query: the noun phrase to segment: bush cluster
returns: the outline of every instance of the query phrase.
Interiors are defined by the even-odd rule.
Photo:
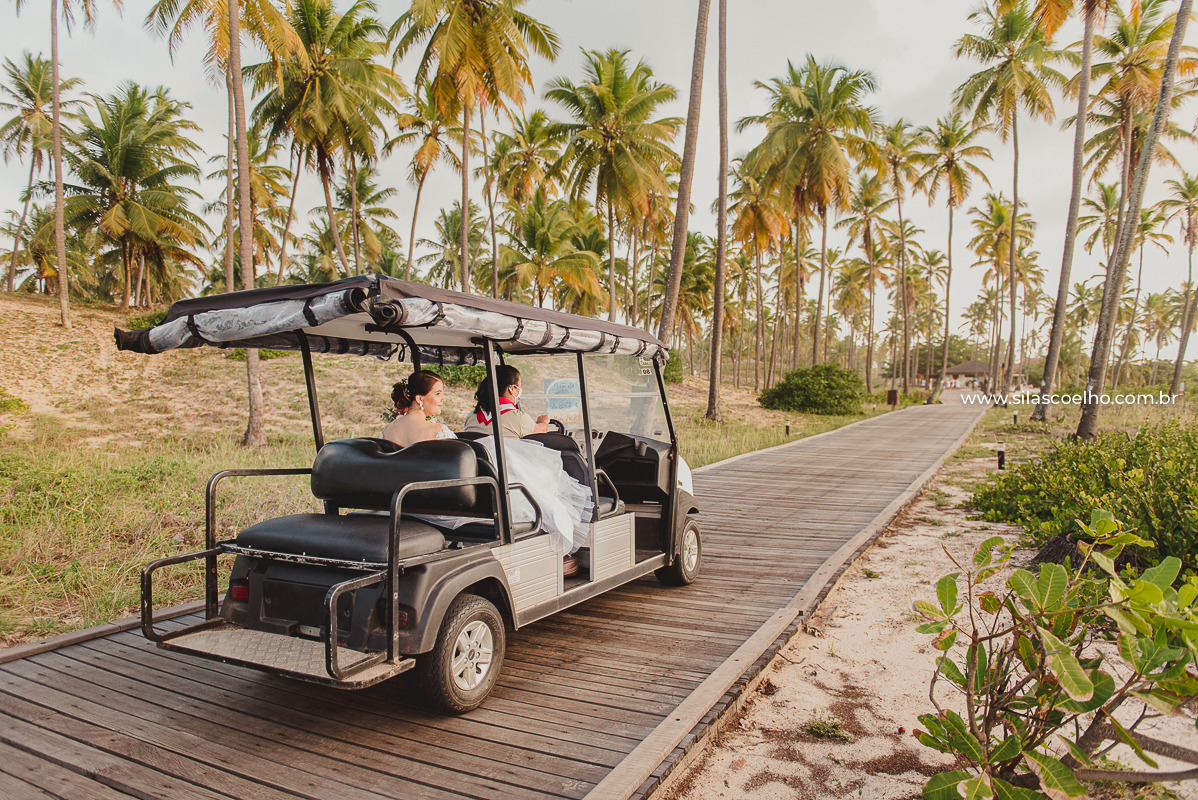
[[[132,330],[147,329],[162,323],[167,315],[169,309],[164,308],[156,311],[148,311],[142,314],[130,316],[126,321],[127,329]]]
[[[828,415],[853,415],[861,413],[861,405],[864,395],[864,385],[860,376],[854,371],[841,368],[835,364],[824,363],[808,368],[801,368],[788,373],[781,382],[763,392],[758,399],[759,403],[767,409],[792,411]]]
[[[1173,555],[1192,568],[1198,548],[1198,425],[1173,421],[1143,428],[1133,437],[1121,432],[1105,432],[1092,441],[1064,441],[1053,446],[1041,459],[1014,467],[977,489],[971,500],[987,520],[1017,523],[1026,528],[1025,543],[1040,547],[1057,534],[1078,532],[1073,520],[1088,518],[1093,509],[1107,509],[1124,522],[1127,530],[1154,543],[1155,547],[1144,555],[1155,561]]]
[[[672,349],[669,353],[663,372],[663,381],[670,384],[682,383],[684,378],[681,355],[679,349]]]
[[[486,365],[449,365],[443,366],[431,364],[426,367],[441,376],[444,383],[451,387],[466,387],[472,389],[476,388],[486,377]]]

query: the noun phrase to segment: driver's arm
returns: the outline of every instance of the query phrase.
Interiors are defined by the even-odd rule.
[[[534,433],[544,433],[548,432],[548,423],[550,418],[546,413],[537,417],[533,432]]]

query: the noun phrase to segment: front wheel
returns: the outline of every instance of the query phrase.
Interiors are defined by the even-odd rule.
[[[662,585],[673,586],[689,585],[696,579],[700,571],[702,556],[702,546],[698,525],[694,518],[687,516],[680,536],[679,551],[672,563],[655,571],[656,576]]]
[[[499,612],[491,602],[477,595],[461,594],[453,601],[442,624],[433,650],[418,658],[414,672],[429,706],[444,713],[461,714],[477,708],[490,693],[501,670],[505,651],[505,628]]]

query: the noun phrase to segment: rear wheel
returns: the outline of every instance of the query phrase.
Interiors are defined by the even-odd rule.
[[[702,547],[698,524],[693,517],[688,516],[685,521],[680,536],[678,553],[672,563],[655,571],[655,575],[664,586],[681,586],[691,584],[697,577],[701,568],[702,554]]]
[[[505,651],[505,632],[502,618],[492,602],[476,595],[462,594],[455,599],[447,612],[432,651],[418,658],[414,673],[430,707],[449,714],[465,713],[479,706],[490,693],[501,669]]]

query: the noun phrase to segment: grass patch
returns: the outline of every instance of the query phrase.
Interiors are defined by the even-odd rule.
[[[880,572],[867,568],[863,568],[862,573],[865,578],[873,580],[880,579],[882,576]]]
[[[26,411],[28,407],[20,398],[10,395],[2,389],[0,389],[0,413],[20,414]]]
[[[800,726],[800,730],[817,739],[846,743],[852,741],[852,737],[846,729],[844,721],[840,717],[830,712],[814,715],[807,721]]]

